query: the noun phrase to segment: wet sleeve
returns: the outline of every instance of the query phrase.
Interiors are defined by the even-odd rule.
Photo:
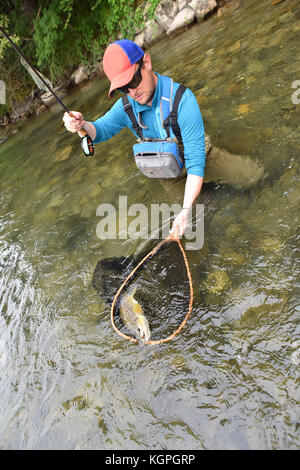
[[[121,97],[120,99],[115,102],[115,103],[109,111],[101,117],[95,121],[89,121],[94,125],[96,129],[96,136],[93,142],[98,143],[108,140],[121,131],[124,127],[128,126],[128,121],[127,116],[123,108]]]
[[[178,114],[178,123],[180,127],[184,147],[185,165],[187,170],[187,174],[191,174],[204,177],[205,161],[206,157],[205,152],[205,136],[203,120],[197,100],[195,96],[190,89],[187,89],[183,95],[179,105]]]

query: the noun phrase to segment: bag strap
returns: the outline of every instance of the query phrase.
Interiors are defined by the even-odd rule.
[[[142,129],[139,125],[134,114],[132,106],[129,101],[127,95],[124,95],[122,98],[123,107],[125,112],[126,112],[132,123],[133,128],[137,134],[139,138],[143,139],[143,134]]]
[[[178,124],[177,117],[178,109],[180,101],[186,89],[185,85],[180,85],[177,90],[174,98],[174,102],[172,107],[173,84],[173,80],[170,78],[165,76],[161,76],[163,80],[163,88],[160,108],[161,114],[162,127],[164,128],[167,134],[167,137],[170,137],[170,127],[171,127],[179,144],[182,145],[182,138],[180,128]]]
[[[162,75],[162,93],[160,105],[161,123],[167,134],[167,137],[170,137],[170,118],[169,118],[172,107],[173,84],[173,80],[169,77]]]
[[[178,124],[177,117],[178,109],[180,101],[184,93],[187,88],[184,85],[180,85],[176,92],[173,105],[172,110],[170,114],[170,124],[179,144],[182,145],[182,138],[180,128]]]

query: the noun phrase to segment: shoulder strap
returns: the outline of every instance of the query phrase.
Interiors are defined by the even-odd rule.
[[[186,89],[185,85],[180,85],[176,92],[173,105],[172,110],[170,114],[170,124],[179,144],[182,144],[182,138],[180,128],[177,121],[177,114],[180,101]]]
[[[160,106],[161,120],[162,126],[166,131],[168,137],[170,137],[170,118],[169,118],[172,106],[173,85],[173,81],[171,78],[162,75],[162,93]]]
[[[122,98],[123,107],[125,112],[126,112],[132,123],[133,128],[137,134],[141,139],[143,138],[143,134],[142,129],[139,125],[134,114],[132,106],[129,101],[127,95],[124,95]]]
[[[162,95],[160,108],[161,116],[162,126],[166,131],[168,137],[170,137],[170,125],[177,139],[179,144],[182,144],[182,138],[179,126],[177,120],[177,114],[180,101],[186,89],[185,85],[180,85],[177,90],[174,98],[174,102],[172,107],[173,84],[173,80],[170,78],[165,76],[161,76],[163,85]]]

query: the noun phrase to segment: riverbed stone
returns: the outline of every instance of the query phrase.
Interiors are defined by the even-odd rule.
[[[157,23],[154,19],[153,19],[146,21],[146,26],[144,32],[144,43],[146,46],[152,44],[160,39],[165,35],[165,31],[161,25]]]
[[[224,291],[228,289],[231,285],[232,283],[230,278],[225,270],[221,270],[215,269],[209,274],[208,275],[206,280],[204,284],[208,291],[214,294],[219,294]]]
[[[43,104],[37,108],[36,111],[36,116],[40,116],[41,114],[47,110],[47,108],[45,104]]]
[[[178,5],[179,11],[180,11],[184,8],[188,6],[189,6],[189,4],[191,0],[176,0],[176,1]]]
[[[49,91],[47,92],[42,94],[40,98],[41,98],[42,102],[49,108],[58,102],[57,101],[57,100],[53,94]],[[60,85],[60,86],[54,88],[54,91],[59,98],[63,99],[66,94],[67,94],[67,90],[64,85]]]
[[[143,0],[139,5],[137,8],[142,14],[143,18],[143,22],[138,26],[135,27],[135,34],[139,34],[143,29],[144,28],[144,24],[148,19],[149,14],[149,10],[151,6],[150,4],[147,0]]]
[[[5,115],[3,118],[3,125],[4,127],[8,125],[11,121],[11,117],[9,113],[7,111]]]
[[[167,31],[167,35],[171,34],[174,31],[184,27],[191,23],[194,19],[195,17],[195,13],[193,9],[189,7],[185,7],[177,14]]]
[[[217,1],[215,0],[191,0],[189,3],[189,7],[193,9],[195,13],[197,20],[198,21],[202,21],[206,15],[212,12],[217,6]]]
[[[143,31],[135,36],[134,41],[139,47],[143,48],[145,43],[145,34],[144,29]]]
[[[74,82],[77,86],[88,79],[88,75],[86,70],[84,66],[82,65],[81,65],[72,73],[71,78]]]
[[[93,70],[91,74],[91,77],[96,75],[98,77],[96,78],[101,78],[105,76],[103,66],[103,60],[99,60],[101,61],[96,62],[94,66]]]
[[[172,0],[162,0],[158,5],[155,10],[154,15],[155,19],[160,26],[166,31],[169,29],[173,21],[179,10],[176,2]]]
[[[68,159],[71,155],[73,151],[73,147],[70,145],[64,147],[63,148],[60,152],[56,152],[56,155],[54,160],[52,161],[56,162],[60,162]]]

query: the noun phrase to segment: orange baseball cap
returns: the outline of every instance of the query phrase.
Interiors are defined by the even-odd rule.
[[[135,64],[144,56],[144,52],[137,44],[130,40],[126,39],[122,39],[110,44],[106,49],[103,58],[103,68],[105,73],[111,84],[107,97],[111,98],[115,89],[124,86],[130,82],[134,75],[135,71]]]

